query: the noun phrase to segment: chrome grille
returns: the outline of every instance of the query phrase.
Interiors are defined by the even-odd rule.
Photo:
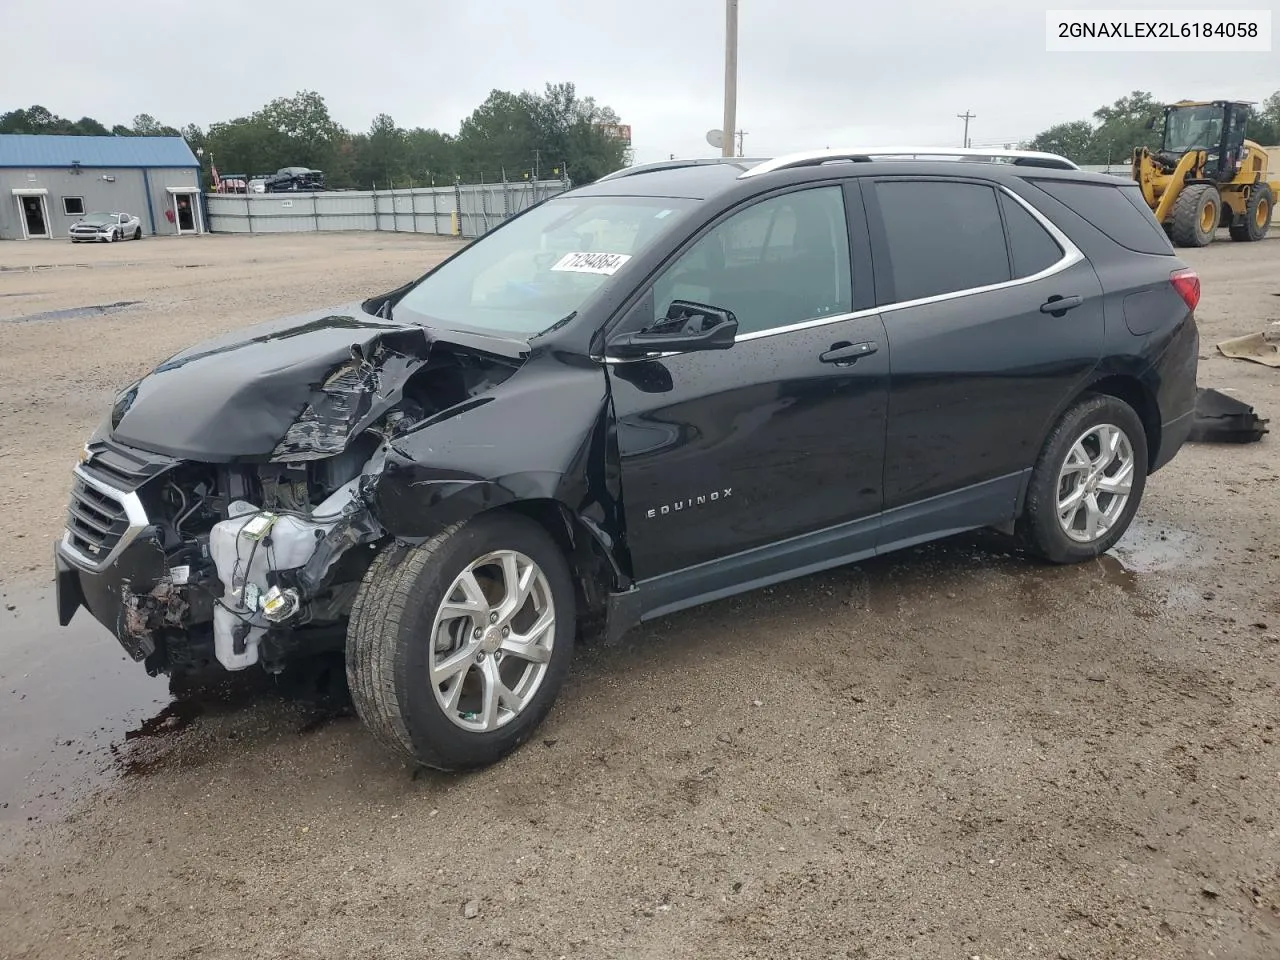
[[[71,499],[68,509],[66,530],[62,541],[65,551],[72,553],[84,566],[99,568],[111,562],[147,525],[147,516],[137,493],[118,490],[80,467],[75,469]]]
[[[85,556],[96,560],[107,555],[119,543],[130,523],[123,503],[113,495],[91,486],[78,475],[74,481],[68,513],[67,528],[71,545]]]

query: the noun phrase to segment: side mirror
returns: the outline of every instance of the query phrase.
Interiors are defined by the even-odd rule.
[[[622,359],[640,358],[659,353],[730,349],[734,344],[739,323],[732,312],[726,309],[690,301],[677,300],[672,302],[664,318],[639,331],[619,337],[610,343],[607,352],[612,357]]]

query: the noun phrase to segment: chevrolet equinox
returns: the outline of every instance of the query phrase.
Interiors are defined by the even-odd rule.
[[[642,621],[754,588],[967,530],[995,527],[1048,563],[1082,562],[1112,548],[1132,521],[1149,476],[1175,456],[1191,428],[1196,387],[1198,278],[1177,256],[1133,182],[1084,172],[1053,154],[906,149],[817,151],[765,160],[677,161],[629,168],[531,207],[396,291],[223,335],[177,354],[119,393],[75,466],[67,528],[55,547],[58,617],[65,626],[82,605],[152,674],[285,667],[300,655],[344,650],[355,709],[376,738],[414,763],[451,770],[492,764],[527,738],[553,705],[579,636],[615,638]]]

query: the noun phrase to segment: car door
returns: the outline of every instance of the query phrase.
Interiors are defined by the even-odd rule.
[[[1092,265],[1059,229],[1007,186],[979,179],[882,177],[866,189],[878,297],[892,359],[884,489],[886,514],[883,538],[896,543],[941,524],[961,527],[1000,522],[1011,516],[1026,472],[1034,465],[1052,418],[1097,364],[1104,335],[1102,289]]]
[[[617,432],[628,547],[636,579],[661,579],[665,585],[650,607],[733,590],[745,582],[778,577],[784,570],[873,549],[872,520],[880,508],[889,357],[880,317],[869,306],[872,296],[865,230],[849,231],[846,205],[856,210],[855,224],[865,224],[857,187],[835,182],[760,198],[716,220],[669,262],[615,334],[638,329],[666,315],[670,302],[681,299],[728,309],[738,319],[738,334],[730,349],[688,352],[607,365]]]

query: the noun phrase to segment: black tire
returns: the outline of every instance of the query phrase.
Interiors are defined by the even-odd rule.
[[[1149,461],[1146,433],[1141,420],[1130,405],[1112,396],[1091,394],[1083,397],[1065,412],[1048,436],[1033,470],[1022,514],[1018,523],[1018,534],[1024,546],[1033,554],[1052,563],[1071,564],[1094,558],[1109,550],[1123,536],[1138,508],[1144,491]],[[1111,425],[1119,428],[1128,441],[1133,455],[1133,468],[1128,499],[1105,534],[1089,542],[1081,542],[1068,536],[1059,520],[1058,513],[1060,474],[1075,443],[1092,428],[1101,425]]]
[[[1182,190],[1172,206],[1170,236],[1175,244],[1182,247],[1202,247],[1212,242],[1221,219],[1221,198],[1216,187],[1206,184],[1195,184]],[[1206,206],[1212,206],[1212,216],[1207,216]],[[1205,222],[1211,222],[1211,226],[1205,228]]]
[[[140,227],[135,229],[133,236],[133,240],[138,240],[142,239],[142,232]]]
[[[352,610],[347,635],[346,670],[355,710],[376,739],[408,761],[440,770],[474,769],[496,763],[525,741],[548,713],[568,672],[576,631],[576,598],[570,568],[560,548],[541,527],[527,518],[499,511],[456,524],[420,546],[391,545],[383,549],[367,571]],[[546,578],[556,617],[549,662],[541,682],[525,707],[496,729],[484,733],[465,730],[448,717],[433,692],[429,678],[432,624],[446,591],[463,570],[475,560],[495,550],[515,550],[534,561]]]
[[[1232,241],[1251,242],[1264,239],[1268,232],[1274,212],[1274,198],[1267,184],[1256,184],[1252,190],[1246,205],[1245,222],[1238,226],[1230,226],[1229,231]]]

